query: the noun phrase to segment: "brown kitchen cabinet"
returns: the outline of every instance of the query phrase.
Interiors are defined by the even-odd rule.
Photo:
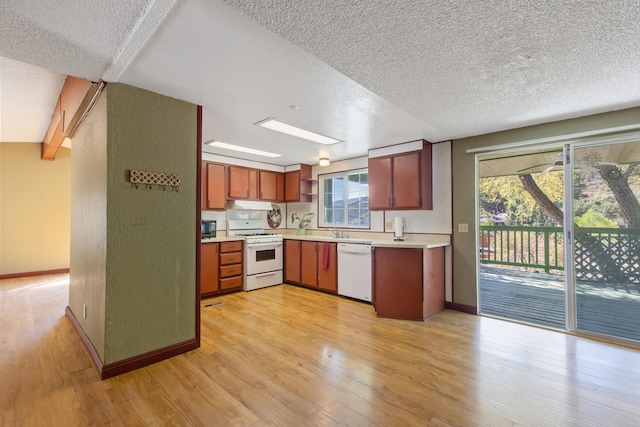
[[[243,241],[228,241],[230,242],[210,243],[203,243],[201,249],[201,282],[200,291],[201,297],[208,297],[223,293],[242,290],[243,282]]]
[[[373,290],[372,301],[378,317],[383,317],[413,320],[423,320],[444,309],[444,247],[427,249],[375,247],[373,251],[372,267],[373,277]]]
[[[258,200],[258,170],[239,166],[228,166],[228,199],[243,199]]]
[[[382,157],[369,158],[368,166],[369,184],[369,210],[388,210],[433,209],[432,194],[432,148],[430,142],[424,141],[422,150]]]
[[[201,247],[200,278],[200,293],[201,297],[204,297],[217,294],[219,290],[219,279],[218,275],[219,259],[219,243],[203,243]]]
[[[285,202],[312,202],[312,179],[311,166],[302,164],[300,170],[294,171],[286,172],[284,177],[285,187]]]
[[[277,173],[276,178],[276,201],[279,202],[284,203],[285,201],[285,174],[283,173]]]
[[[299,284],[301,280],[301,241],[296,240],[284,239],[284,281],[290,283]]]
[[[328,267],[324,269],[324,242],[310,241],[301,241],[289,239],[285,239],[285,282],[302,285],[308,287],[332,293],[337,293],[337,243],[325,243],[329,246],[328,253]]]
[[[225,210],[226,208],[227,197],[226,186],[226,176],[225,165],[207,162],[202,162],[202,180],[201,184],[202,196],[202,210]]]
[[[279,202],[283,200],[284,196],[284,174],[277,172],[263,170],[259,170],[259,189],[260,187],[259,196],[260,200]]]
[[[317,288],[328,292],[337,293],[337,243],[318,242],[317,261]],[[328,267],[324,269],[324,245],[329,245],[328,254]]]

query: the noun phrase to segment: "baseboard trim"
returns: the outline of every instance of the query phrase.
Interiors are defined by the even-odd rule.
[[[72,325],[78,334],[83,344],[90,354],[97,372],[100,376],[102,375],[103,365],[102,361],[99,356],[93,345],[88,337],[85,333],[69,306],[66,306],[65,313],[68,319],[71,321]]]
[[[62,269],[46,270],[29,272],[17,273],[8,274],[0,275],[0,280],[5,279],[10,279],[35,276],[55,274],[69,273],[69,268],[64,268]]]
[[[116,362],[109,364],[104,364],[78,322],[72,311],[67,307],[65,312],[90,354],[96,368],[101,379],[106,379],[132,371],[198,348],[199,344],[197,337],[191,339],[149,352]]]
[[[198,341],[196,337],[194,338],[162,348],[113,363],[102,366],[101,378],[105,379],[138,369],[161,361],[195,349],[199,347]]]
[[[445,308],[458,311],[463,312],[470,314],[477,315],[477,307],[456,303],[450,302],[446,302],[445,304]]]

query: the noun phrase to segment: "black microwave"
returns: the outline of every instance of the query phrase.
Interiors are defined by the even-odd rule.
[[[201,237],[204,238],[211,238],[216,237],[216,221],[214,220],[202,220],[201,223]]]

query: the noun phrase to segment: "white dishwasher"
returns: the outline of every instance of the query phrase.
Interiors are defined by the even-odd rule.
[[[338,255],[338,294],[360,300],[371,302],[372,289],[371,278],[371,244],[345,243],[338,243],[337,249]]]

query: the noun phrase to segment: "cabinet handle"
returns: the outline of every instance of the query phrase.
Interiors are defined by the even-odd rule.
[[[390,197],[388,200],[388,206],[392,206],[391,199]]]

